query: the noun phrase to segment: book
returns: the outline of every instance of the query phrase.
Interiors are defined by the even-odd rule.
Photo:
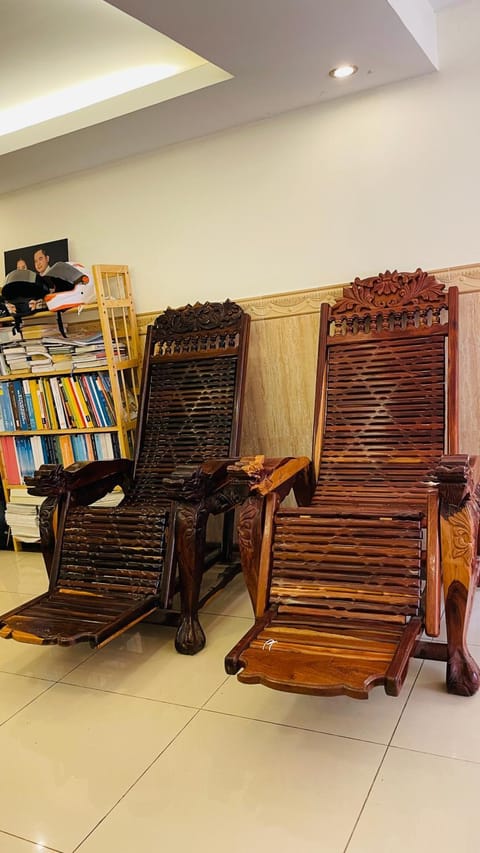
[[[57,438],[59,438],[60,450],[61,448],[62,463],[64,467],[67,467],[75,461],[71,441],[71,437],[68,435],[61,435]]]
[[[18,487],[14,487],[10,489],[9,498],[9,503],[14,504],[40,506],[45,499],[43,496],[37,496],[29,494],[26,488]]]
[[[95,383],[95,378],[93,374],[83,374],[80,378],[85,389],[90,403],[90,411],[93,416],[94,425],[99,427],[108,426],[108,424],[105,419],[99,395]]]
[[[12,382],[13,388],[13,392],[15,396],[17,410],[20,423],[20,428],[23,430],[31,430],[30,420],[27,409],[26,399],[25,399],[22,380],[15,380]]]
[[[24,482],[24,476],[33,476],[35,472],[35,467],[32,448],[29,437],[18,436],[14,438],[15,443],[21,479],[21,482]]]
[[[85,427],[91,427],[93,423],[87,400],[78,377],[70,377],[73,392],[75,396],[83,417]]]
[[[10,400],[11,411],[13,416],[14,426],[14,430],[20,430],[21,428],[19,415],[17,407],[16,400],[13,383],[8,381],[7,388]]]
[[[4,353],[0,351],[0,374],[4,376],[9,374],[11,371],[6,359]]]
[[[63,389],[73,417],[73,428],[81,429],[85,427],[85,424],[83,420],[83,416],[72,388],[72,382],[71,378],[67,376],[60,377],[60,385]]]
[[[44,456],[42,442],[40,435],[34,435],[30,437],[30,442],[32,450],[35,470],[39,469],[41,465],[45,464],[46,460]],[[10,500],[12,500],[12,496],[10,493]]]
[[[17,484],[21,482],[19,469],[14,437],[12,436],[2,436],[0,439],[8,484]]]
[[[50,429],[49,422],[47,417],[46,402],[43,391],[43,389],[38,382],[37,385],[37,398],[40,411],[42,429]]]
[[[59,387],[57,377],[51,377],[49,381],[55,404],[56,415],[58,420],[59,429],[68,429],[66,415],[63,404],[63,399]]]
[[[71,409],[69,400],[68,400],[64,386],[62,382],[62,377],[58,377],[57,381],[58,383],[58,388],[61,395],[63,408],[67,425],[66,429],[71,429],[75,428],[75,421],[73,413]]]
[[[39,378],[39,383],[43,389],[51,429],[59,429],[59,422],[57,414],[56,405],[55,406],[50,380]]]
[[[5,431],[15,431],[15,423],[11,405],[10,397],[8,391],[8,383],[1,382],[0,385],[0,406],[2,411],[4,427]]]
[[[30,429],[33,430],[38,428],[33,403],[31,390],[30,383],[30,379],[23,379],[22,382],[25,401],[27,411],[30,424]]]
[[[38,381],[34,379],[30,379],[26,381],[28,381],[30,388],[31,393],[32,405],[34,412],[35,429],[40,430],[44,428],[44,426],[42,423],[42,415],[38,395]]]

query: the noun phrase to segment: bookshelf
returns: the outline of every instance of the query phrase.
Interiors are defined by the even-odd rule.
[[[0,470],[7,507],[7,516],[11,524],[15,549],[20,551],[23,541],[35,541],[35,521],[28,532],[24,519],[26,501],[21,501],[22,491],[27,498],[23,479],[43,464],[61,464],[65,466],[78,461],[132,456],[138,394],[139,338],[128,267],[121,265],[94,265],[93,270],[96,302],[61,312],[68,336],[62,340],[54,312],[40,312],[25,319],[20,336],[11,334],[12,318],[1,318],[0,326]],[[12,520],[19,515],[18,535]]]

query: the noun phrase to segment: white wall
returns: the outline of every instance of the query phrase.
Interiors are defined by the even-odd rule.
[[[85,263],[129,263],[139,312],[195,300],[233,298],[313,287],[347,280],[389,268],[432,268],[480,261],[479,199],[480,153],[480,0],[474,0],[440,13],[440,72],[320,106],[304,109],[251,125],[1,197],[0,207],[0,251],[45,240],[69,237],[72,257]]]

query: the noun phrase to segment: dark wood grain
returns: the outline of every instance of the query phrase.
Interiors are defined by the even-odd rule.
[[[479,470],[474,459],[443,456],[458,451],[458,293],[454,287],[447,293],[434,277],[419,270],[414,273],[391,272],[353,282],[334,305],[321,308],[312,452],[314,477],[307,501],[303,487],[301,508],[279,506],[284,494],[282,475],[266,459],[242,465],[249,478],[256,525],[243,523],[242,552],[246,577],[257,578],[255,626],[227,657],[227,672],[237,672],[241,681],[293,692],[366,698],[371,687],[382,684],[388,694],[397,695],[405,679],[412,654],[439,659],[439,646],[419,639],[424,631],[436,637],[440,621],[440,573],[443,569],[448,641],[440,656],[447,661],[447,689],[468,696],[478,688],[478,669],[466,645],[466,632],[477,573],[478,493]],[[257,527],[260,517],[263,525],[261,543]]]
[[[210,514],[228,513],[248,495],[248,481],[239,482],[228,472],[238,453],[250,318],[234,303],[228,301],[167,309],[148,330],[142,376],[140,405],[134,459],[76,464],[64,469],[60,466],[43,466],[29,482],[31,493],[47,497],[40,514],[42,546],[50,579],[49,592],[0,618],[0,636],[29,642],[68,645],[86,640],[93,646],[101,646],[156,610],[170,612],[175,591],[180,590],[182,605],[175,648],[184,654],[196,654],[206,641],[198,619],[199,589],[206,562],[206,522]],[[90,505],[119,484],[125,493],[122,501],[115,509]],[[224,558],[231,550],[232,527],[230,518],[220,551]]]

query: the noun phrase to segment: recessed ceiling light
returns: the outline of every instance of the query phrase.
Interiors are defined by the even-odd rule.
[[[351,76],[358,71],[358,67],[354,65],[349,64],[345,64],[334,68],[330,70],[329,75],[334,78],[341,79]]]

